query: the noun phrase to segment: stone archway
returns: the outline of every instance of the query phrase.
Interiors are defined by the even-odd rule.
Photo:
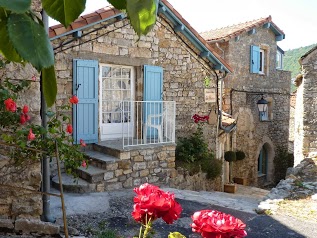
[[[257,184],[260,188],[268,184],[272,184],[274,180],[274,161],[275,153],[273,144],[271,140],[266,136],[264,136],[261,143],[259,145],[257,151],[258,160],[257,158],[255,169],[257,170],[256,172],[258,175],[257,180]],[[261,163],[263,164],[258,164]]]

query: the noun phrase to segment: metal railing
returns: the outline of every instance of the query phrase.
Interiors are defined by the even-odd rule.
[[[122,132],[123,148],[130,146],[135,146],[151,144],[170,143],[175,143],[175,127],[176,103],[173,101],[122,101],[121,108],[121,113],[122,118],[128,118],[124,124],[122,122]],[[123,125],[127,123],[127,126]]]

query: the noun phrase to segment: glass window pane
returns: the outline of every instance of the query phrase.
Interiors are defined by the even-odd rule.
[[[111,73],[110,75],[111,69],[111,67],[107,66],[103,66],[102,69],[102,77],[110,77]]]

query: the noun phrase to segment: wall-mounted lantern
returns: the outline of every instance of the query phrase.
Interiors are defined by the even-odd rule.
[[[267,121],[268,119],[268,101],[266,101],[263,97],[263,95],[259,101],[258,99],[257,105],[259,112],[260,121]]]

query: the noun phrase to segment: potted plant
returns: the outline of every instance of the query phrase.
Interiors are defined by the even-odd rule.
[[[247,178],[241,177],[235,177],[234,179],[234,183],[240,184],[243,185],[247,186],[245,185],[249,184],[247,182]],[[242,151],[236,151],[236,160],[239,161],[245,159],[246,156],[244,152]]]
[[[236,153],[233,151],[226,151],[224,155],[224,159],[228,162],[229,162],[229,183],[224,185],[224,192],[233,193],[237,192],[236,191],[236,186],[233,181],[232,174],[232,162],[236,161]]]

